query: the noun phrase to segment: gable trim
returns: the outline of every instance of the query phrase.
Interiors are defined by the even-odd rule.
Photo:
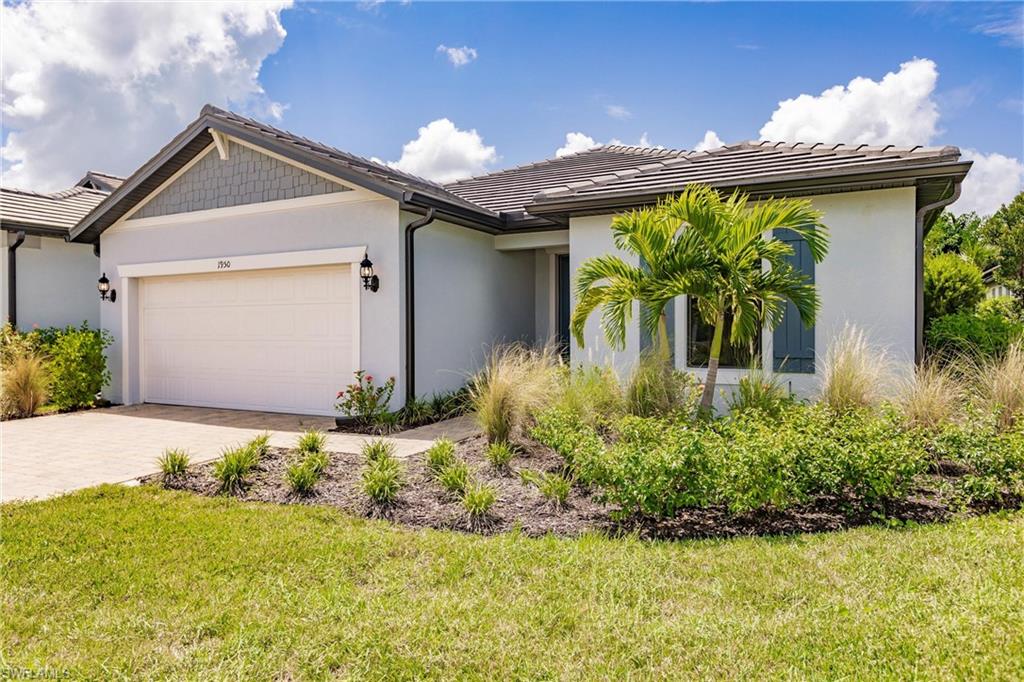
[[[373,201],[388,200],[384,197],[358,190],[349,191],[279,200],[192,211],[133,219],[121,219],[107,230],[121,232],[160,227],[169,225],[250,215],[272,213],[314,207]]]
[[[184,165],[143,199],[137,203],[114,223],[110,228],[114,228],[124,221],[128,220],[162,192],[214,150],[216,147],[215,143],[210,143],[199,153]]]

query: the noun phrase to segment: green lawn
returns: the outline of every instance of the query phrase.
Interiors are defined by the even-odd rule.
[[[413,532],[319,508],[257,505],[143,488],[104,487],[45,502],[4,506],[2,511],[2,664],[70,670],[75,677],[186,677],[198,679],[383,678],[558,678],[687,677],[1020,678],[1024,673],[1024,514],[993,516],[948,525],[899,530],[872,528],[836,534],[775,539],[656,543],[591,536],[577,541],[509,535],[487,538],[435,531]]]

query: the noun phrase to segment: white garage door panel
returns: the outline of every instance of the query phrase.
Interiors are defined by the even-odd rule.
[[[350,265],[238,272],[220,272],[144,279],[142,287],[142,344],[143,400],[150,402],[331,415],[337,390],[349,382],[356,367],[357,321]]]

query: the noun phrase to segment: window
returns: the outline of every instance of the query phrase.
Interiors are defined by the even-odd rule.
[[[687,312],[687,365],[691,367],[707,367],[714,330],[713,326],[703,322],[694,299],[688,299]],[[745,344],[739,348],[729,344],[732,316],[727,314],[725,318],[725,327],[723,331],[723,341],[719,364],[720,367],[737,368],[745,369],[751,367],[755,358],[759,355],[761,342],[759,333],[751,344]]]

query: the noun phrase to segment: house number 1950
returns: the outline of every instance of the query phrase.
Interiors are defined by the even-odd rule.
[[[217,269],[229,269],[231,266],[231,260],[218,260],[217,263]]]

